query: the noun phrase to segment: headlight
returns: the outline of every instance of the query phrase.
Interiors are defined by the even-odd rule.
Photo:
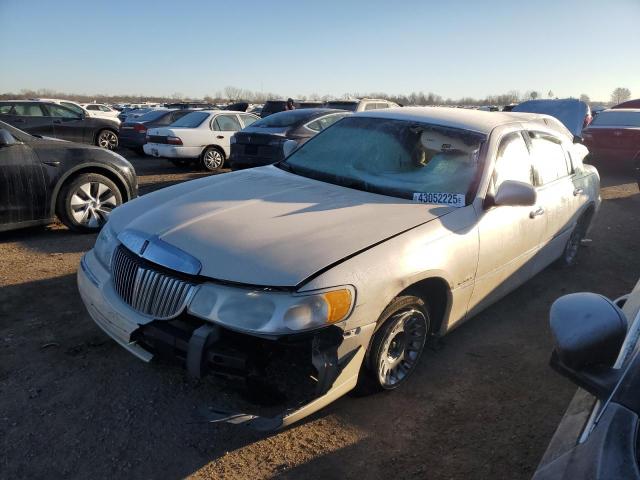
[[[190,313],[201,318],[230,327],[232,329],[255,333],[284,334],[309,330],[336,323],[346,319],[351,312],[355,298],[355,288],[346,286],[301,293],[293,293],[253,290],[210,284],[203,284],[198,289],[188,308]]]
[[[118,243],[115,232],[113,231],[109,222],[107,222],[102,228],[94,246],[94,253],[96,257],[102,265],[108,268],[110,264],[111,257]]]

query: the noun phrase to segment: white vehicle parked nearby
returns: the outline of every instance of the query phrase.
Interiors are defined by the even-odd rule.
[[[222,168],[230,154],[230,139],[233,134],[259,120],[258,116],[252,114],[219,110],[205,110],[189,113],[167,127],[149,129],[147,135],[147,142],[144,146],[144,152],[148,155],[170,159],[173,163],[180,166],[198,162],[206,169],[210,171],[216,171]]]
[[[117,119],[119,112],[116,110],[104,104],[91,103],[89,104],[81,104],[82,107],[88,112],[90,116],[94,117],[103,118]]]

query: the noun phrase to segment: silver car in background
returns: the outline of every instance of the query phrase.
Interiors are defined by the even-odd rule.
[[[571,264],[600,204],[598,172],[581,162],[588,152],[559,121],[546,115],[437,108],[405,108],[361,113],[340,120],[275,165],[199,179],[148,194],[115,210],[92,250],[83,257],[77,278],[81,295],[94,322],[125,348],[146,362],[159,353],[181,358],[190,374],[198,377],[208,372],[255,381],[262,387],[275,384],[273,392],[296,390],[282,414],[263,416],[226,411],[210,412],[211,421],[247,422],[260,429],[280,428],[308,415],[356,387],[364,391],[398,388],[415,369],[429,336],[441,336],[512,290],[554,261]]]

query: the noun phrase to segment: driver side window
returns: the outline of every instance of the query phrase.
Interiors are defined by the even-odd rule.
[[[496,161],[493,178],[493,193],[495,194],[502,183],[507,180],[515,180],[533,185],[533,170],[530,156],[528,148],[521,133],[515,132],[507,135],[501,140],[496,157]]]

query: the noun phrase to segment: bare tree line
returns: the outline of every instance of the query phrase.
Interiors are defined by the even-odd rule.
[[[142,94],[131,94],[117,95],[97,94],[91,95],[60,92],[49,89],[41,89],[35,90],[23,89],[16,93],[12,92],[0,93],[0,99],[56,98],[72,100],[82,103],[94,102],[107,103],[138,103],[146,101],[157,103],[165,103],[179,100],[186,101],[203,100],[212,104],[230,102],[242,100],[254,103],[263,103],[268,100],[288,98],[279,94],[271,92],[262,92],[230,86],[226,86],[222,91],[218,91],[201,99],[186,96],[178,91],[169,96],[150,96]],[[532,90],[526,91],[522,94],[515,89],[499,95],[490,95],[483,98],[463,97],[458,99],[446,98],[431,92],[415,92],[397,95],[380,92],[372,92],[366,93],[356,92],[346,93],[340,97],[313,93],[309,95],[296,95],[295,99],[304,100],[326,101],[338,98],[343,99],[368,97],[386,99],[404,105],[454,105],[471,106],[494,105],[506,105],[532,99],[543,98],[538,91]],[[618,87],[611,93],[611,103],[615,104],[628,100],[632,95],[628,88]],[[591,98],[584,93],[579,98],[589,104]],[[555,98],[552,90],[547,93],[547,98]]]

